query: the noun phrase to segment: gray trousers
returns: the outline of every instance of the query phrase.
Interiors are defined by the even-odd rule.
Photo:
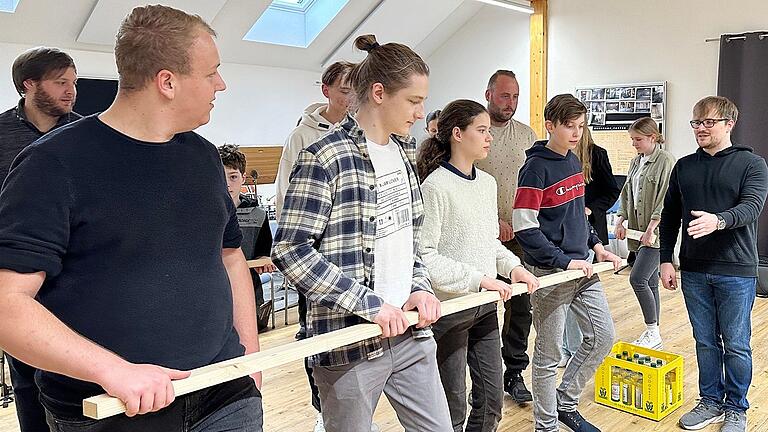
[[[599,278],[596,275],[589,279],[585,278],[539,289],[532,294],[531,301],[533,308],[533,324],[537,331],[532,362],[532,391],[534,399],[534,422],[536,431],[559,431],[557,410],[572,411],[577,409],[580,395],[588,380],[592,378],[597,368],[611,349],[614,341],[614,328],[609,309]],[[557,365],[561,358],[561,350],[566,314],[569,309],[576,319],[583,336],[582,341],[564,372],[561,384],[557,385]],[[545,269],[527,266],[537,277],[561,271],[556,269]]]
[[[640,305],[644,318],[646,324],[659,324],[660,309],[659,286],[659,272],[660,252],[658,248],[646,247],[644,246],[639,248],[636,254],[636,259],[632,266],[629,280]]]
[[[432,326],[437,344],[437,357],[440,375],[449,407],[454,432],[495,432],[502,417],[503,399],[503,381],[500,336],[497,314],[496,303],[491,303],[443,317]],[[467,420],[467,391],[466,385],[467,365],[472,382],[471,397],[471,411]]]
[[[448,406],[438,372],[436,356],[436,344],[433,337],[414,339],[409,329],[405,334],[392,338],[382,339],[384,354],[372,360],[363,359],[346,365],[333,367],[315,366],[312,372],[319,390],[324,424],[327,432],[358,432],[370,430],[374,411],[383,392],[393,407],[400,422],[406,432],[452,432]]]

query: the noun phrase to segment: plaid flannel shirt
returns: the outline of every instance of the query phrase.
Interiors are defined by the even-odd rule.
[[[373,320],[385,301],[374,290],[374,264],[377,196],[375,175],[363,131],[349,115],[340,125],[300,153],[292,171],[273,248],[274,263],[291,283],[308,298],[307,331],[310,336],[330,332]],[[405,139],[392,135],[399,146],[408,175],[411,191],[414,239],[413,251],[414,257],[413,278],[411,292],[432,290],[428,275],[418,253],[418,237],[423,218],[423,203],[414,164],[416,149],[414,138]],[[373,359],[383,354],[380,338],[375,337],[310,357],[310,365],[331,366],[344,365],[364,358]],[[413,337],[430,337],[431,329],[413,329]]]

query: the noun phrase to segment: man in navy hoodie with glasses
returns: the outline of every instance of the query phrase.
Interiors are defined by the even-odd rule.
[[[679,419],[682,429],[698,430],[711,423],[724,422],[721,432],[746,431],[747,392],[752,379],[751,330],[751,311],[755,300],[758,263],[757,244],[757,221],[765,202],[768,189],[768,169],[763,158],[753,153],[751,148],[735,145],[731,141],[731,132],[738,118],[738,108],[728,98],[711,96],[700,100],[694,107],[692,125],[698,148],[696,152],[679,160],[672,171],[660,225],[660,247],[661,279],[664,287],[674,291],[677,287],[672,258],[681,223],[683,231],[680,255],[681,285],[695,340],[699,375],[700,403]]]

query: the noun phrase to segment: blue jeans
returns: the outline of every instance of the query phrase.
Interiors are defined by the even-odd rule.
[[[744,412],[749,408],[747,394],[752,378],[752,353],[750,345],[751,333],[751,311],[754,303],[756,291],[756,277],[741,277],[681,271],[682,289],[696,344],[697,360],[699,372],[699,390],[702,401],[726,409]]]

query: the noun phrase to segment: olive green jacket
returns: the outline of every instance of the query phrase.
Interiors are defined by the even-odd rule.
[[[634,190],[632,177],[640,168],[640,154],[631,161],[626,180],[620,195],[620,205],[617,215],[628,221],[627,228],[645,232],[652,220],[660,219],[669,182],[670,175],[675,163],[675,158],[668,152],[662,149],[658,145],[646,163],[644,169],[640,174],[639,190]],[[637,250],[640,246],[640,242],[633,240],[628,240],[629,250]],[[659,247],[658,226],[654,231],[656,238],[653,245],[654,249]],[[637,207],[635,205],[635,196],[639,197]]]

